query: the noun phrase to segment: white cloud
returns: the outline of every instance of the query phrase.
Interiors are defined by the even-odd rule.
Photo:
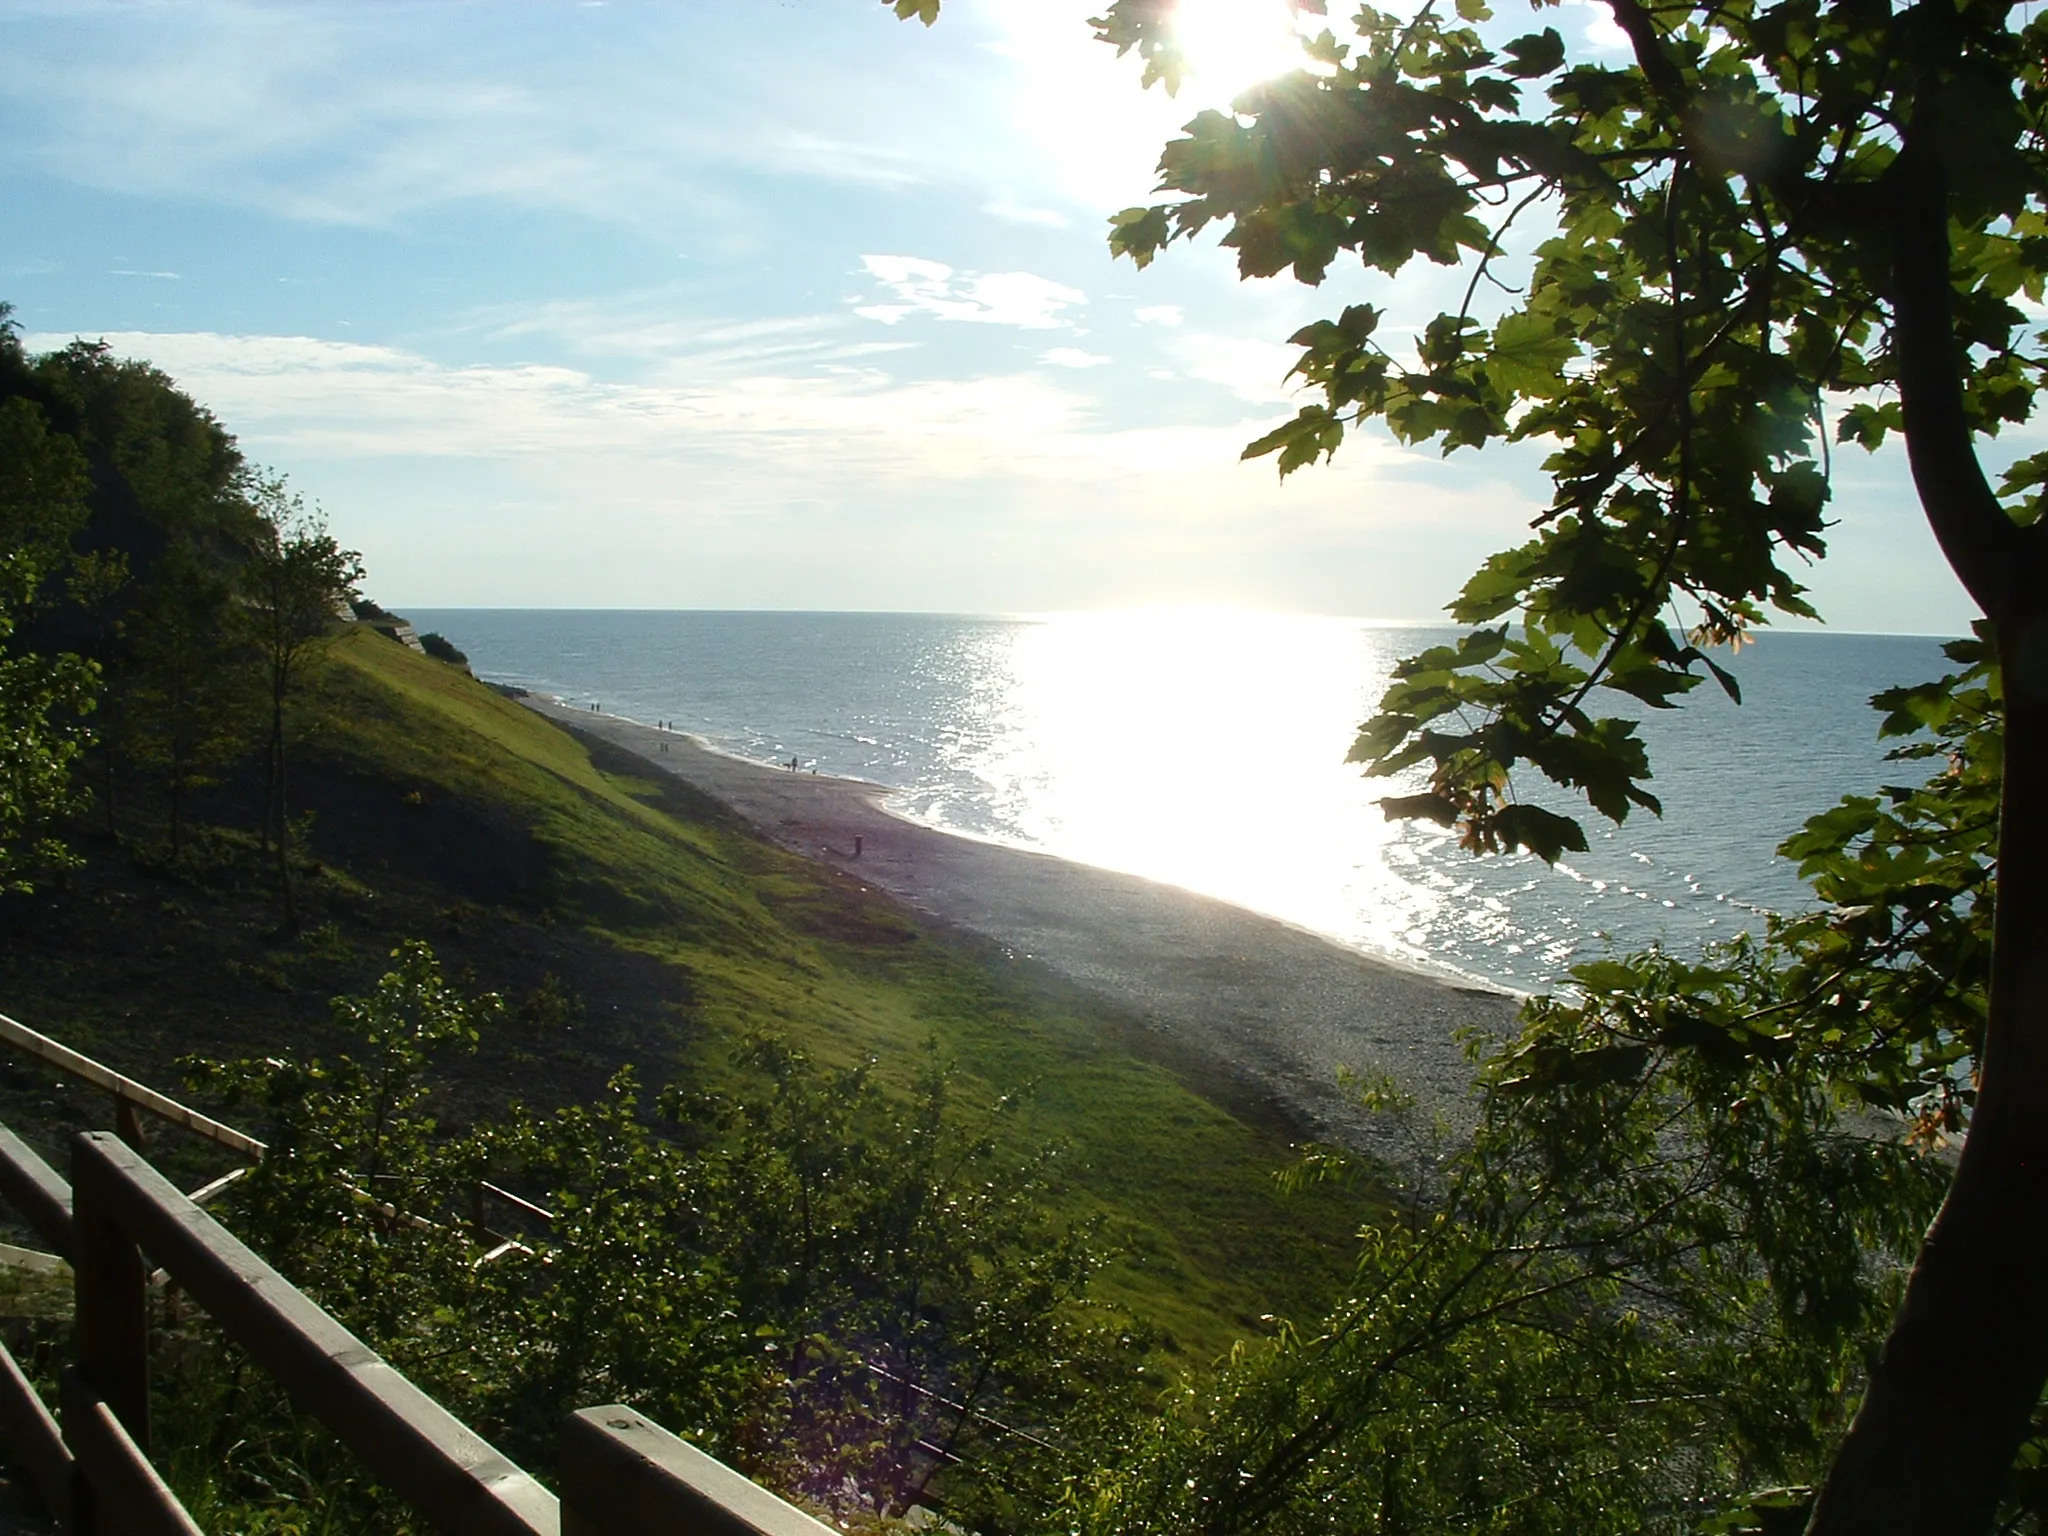
[[[1053,209],[1027,206],[1006,200],[995,200],[984,204],[982,211],[994,217],[1011,223],[1064,230],[1072,225],[1067,216]]]
[[[614,383],[566,366],[447,366],[402,348],[289,336],[111,333],[104,338],[117,353],[149,358],[235,427],[259,453],[279,447],[321,457],[460,457],[522,460],[561,454],[644,454],[657,461],[697,458],[729,463],[779,481],[848,471],[890,478],[973,474],[1010,442],[1087,436],[1089,403],[1029,374],[900,383],[868,368],[738,374],[706,382]],[[38,335],[25,339],[32,349],[60,346],[69,338]]]
[[[1614,19],[1611,7],[1602,0],[1563,0],[1564,7],[1578,15],[1584,43],[1598,52],[1629,53],[1633,49],[1627,34]]]
[[[694,382],[610,382],[564,366],[449,366],[404,348],[290,336],[134,332],[103,336],[117,354],[149,359],[220,415],[255,454],[353,462],[369,459],[485,459],[521,464],[603,461],[631,465],[635,479],[672,474],[685,462],[742,501],[839,494],[849,477],[874,482],[977,480],[1093,482],[1106,466],[1153,474],[1176,470],[1207,477],[1235,463],[1244,443],[1273,425],[1268,414],[1200,426],[1112,427],[1100,420],[1092,400],[1031,372],[905,382],[857,365],[804,373],[765,371]],[[1386,465],[1405,455],[1362,436],[1345,454],[1354,470]],[[68,336],[41,333],[23,338],[32,351],[63,346]]]
[[[1086,303],[1086,295],[1079,290],[1027,272],[958,273],[944,263],[898,255],[869,254],[862,257],[864,268],[892,294],[895,302],[857,306],[854,313],[889,325],[919,313],[943,320],[1009,325],[1027,329],[1071,328],[1074,322],[1061,313],[1067,308]]]
[[[1134,317],[1139,323],[1177,328],[1184,323],[1184,314],[1180,305],[1168,304],[1142,306],[1134,311]]]
[[[539,341],[557,344],[582,357],[636,360],[657,366],[667,380],[704,379],[770,368],[828,368],[918,347],[914,340],[875,340],[843,314],[764,316],[752,319],[706,318],[689,313],[690,294],[661,288],[588,300],[564,300],[480,309],[454,328],[453,335],[480,335],[495,341]]]
[[[1041,355],[1041,362],[1071,369],[1086,369],[1110,363],[1112,359],[1105,355],[1091,353],[1078,348],[1063,347],[1052,349]]]
[[[877,110],[894,83],[872,70],[807,68],[778,56],[777,20],[763,26],[682,12],[575,21],[563,12],[516,27],[475,28],[458,10],[280,7],[226,0],[144,8],[82,0],[62,7],[62,24],[16,25],[0,55],[0,99],[16,110],[8,157],[101,189],[254,208],[309,223],[384,227],[428,210],[473,202],[715,232],[745,210],[720,179],[735,171],[889,190],[933,179],[935,159],[900,122],[916,112]],[[913,86],[907,98],[941,112],[951,104]],[[902,72],[913,80],[932,63],[910,50]]]
[[[1300,356],[1298,348],[1260,339],[1195,333],[1183,337],[1179,348],[1187,376],[1226,387],[1241,400],[1263,404],[1279,404],[1293,401],[1299,389],[1285,378]]]
[[[1074,585],[1076,571],[1143,569],[1239,600],[1420,616],[1531,510],[1511,492],[1476,492],[1375,434],[1356,434],[1336,466],[1280,484],[1269,461],[1239,463],[1240,449],[1282,414],[1262,406],[1200,426],[1112,426],[1075,376],[1035,372],[903,381],[861,365],[729,367],[715,376],[680,379],[656,363],[643,381],[613,382],[576,367],[449,365],[406,348],[280,335],[109,333],[115,352],[154,361],[229,423],[253,458],[288,472],[370,562],[380,594],[398,602],[669,605],[844,605],[1013,611],[1117,597]],[[1353,547],[1381,537],[1425,539],[1431,574],[1392,582]],[[26,336],[36,351],[65,344],[67,335]]]

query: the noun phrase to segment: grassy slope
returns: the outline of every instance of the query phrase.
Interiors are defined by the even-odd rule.
[[[1196,1360],[1218,1352],[1267,1311],[1296,1309],[1334,1278],[1357,1208],[1336,1194],[1279,1197],[1270,1175],[1289,1153],[1277,1136],[1233,1117],[1125,1048],[1119,1022],[1005,976],[1001,964],[934,935],[907,913],[839,875],[774,848],[686,792],[600,768],[580,742],[456,670],[362,634],[333,650],[336,721],[347,751],[379,776],[415,784],[417,793],[514,808],[546,858],[534,895],[565,921],[594,921],[620,945],[660,960],[687,984],[678,1045],[688,1065],[715,1073],[723,1050],[747,1028],[771,1028],[827,1062],[874,1057],[884,1077],[908,1073],[923,1041],[935,1036],[983,1095],[1029,1090],[1024,1133],[1066,1148],[1068,1195],[1077,1211],[1105,1214],[1129,1254],[1103,1281],[1105,1293],[1169,1333]]]
[[[367,988],[400,938],[425,937],[454,970],[517,1001],[552,974],[585,1002],[579,1020],[510,1012],[451,1083],[453,1117],[487,1114],[514,1096],[543,1106],[588,1097],[629,1063],[650,1088],[683,1076],[717,1079],[731,1047],[747,1030],[773,1030],[827,1063],[874,1059],[883,1080],[906,1078],[931,1037],[960,1066],[968,1099],[1029,1091],[1015,1135],[1032,1147],[1056,1143],[1071,1213],[1103,1216],[1127,1255],[1101,1280],[1101,1292],[1165,1334],[1183,1364],[1209,1360],[1269,1312],[1309,1315],[1341,1277],[1360,1205],[1332,1189],[1283,1198],[1270,1176],[1290,1155],[1279,1134],[1226,1113],[1145,1052],[1157,1042],[1106,1007],[930,926],[850,879],[769,845],[714,803],[610,747],[591,747],[452,668],[357,629],[324,652],[308,692],[293,794],[314,815],[302,934],[280,932],[266,868],[246,834],[222,833],[177,865],[138,851],[161,833],[146,798],[130,795],[122,840],[79,836],[88,863],[56,891],[0,899],[0,1008],[156,1085],[176,1086],[180,1055],[319,1054],[346,1047],[327,1022],[327,998]],[[0,1056],[0,1117],[60,1157],[64,1128],[107,1124],[105,1106],[10,1058]],[[184,1139],[165,1134],[152,1150],[191,1182],[216,1170]],[[245,783],[222,790],[218,821],[253,800]]]

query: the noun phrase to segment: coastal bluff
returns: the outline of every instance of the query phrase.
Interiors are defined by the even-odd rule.
[[[1298,1138],[1335,1143],[1399,1165],[1413,1161],[1438,1118],[1455,1127],[1471,1119],[1473,1073],[1458,1036],[1465,1028],[1504,1034],[1520,1002],[1511,994],[1458,983],[1368,957],[1289,924],[1171,886],[1042,854],[943,832],[887,811],[885,786],[765,766],[715,751],[688,736],[535,695],[520,701],[563,727],[609,742],[723,803],[769,838],[996,947],[1005,959],[1087,992],[1142,1029],[1139,1047],[1163,1056],[1215,1097],[1244,1111],[1280,1117]],[[1344,1070],[1389,1078],[1415,1100],[1413,1111],[1395,1116],[1366,1114],[1339,1082]]]

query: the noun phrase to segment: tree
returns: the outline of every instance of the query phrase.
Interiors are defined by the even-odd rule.
[[[1540,999],[1528,1038],[1484,1067],[1485,1113],[1470,1140],[1439,1150],[1445,1177],[1374,1213],[1345,1297],[1323,1318],[1287,1322],[1238,1347],[1214,1380],[1185,1382],[1161,1413],[1074,1482],[1067,1525],[1095,1536],[1470,1532],[1631,1536],[1644,1530],[1749,1530],[1760,1505],[1772,1531],[1801,1505],[1792,1489],[1757,1497],[1758,1485],[1802,1481],[1841,1424],[1843,1383],[1854,1380],[1871,1324],[1898,1298],[1898,1268],[1939,1196],[1944,1168],[1914,1147],[1857,1129],[1833,1101],[1823,1052],[1799,1051],[1761,1063],[1740,1053],[1710,1055],[1588,1030],[1607,1054],[1570,1050],[1572,1009]],[[1661,970],[1635,979],[1642,998],[1699,988],[1691,969],[1660,956]],[[1771,972],[1744,944],[1722,958],[1745,981]],[[1342,1162],[1322,1153],[1301,1171],[1322,1177]]]
[[[131,622],[136,607],[157,592],[161,564],[168,558],[185,568],[223,577],[239,565],[253,514],[238,489],[247,470],[232,438],[215,419],[160,371],[138,360],[116,358],[104,343],[82,341],[30,358],[9,334],[10,342],[0,353],[0,402],[31,411],[83,473],[81,515],[66,536],[63,561],[46,575],[37,605],[24,616],[16,644],[43,656],[75,655],[98,669],[92,738],[100,805],[109,837],[121,831],[119,790],[132,753],[152,745],[129,709],[139,683],[137,645],[147,633]]]
[[[354,596],[364,573],[358,553],[340,548],[321,521],[277,478],[255,479],[248,494],[259,517],[244,569],[244,598],[262,667],[268,711],[263,832],[266,847],[275,849],[284,926],[295,932],[298,920],[291,876],[286,711],[309,655],[332,631],[342,605]]]
[[[49,831],[50,823],[72,806],[70,768],[86,744],[83,717],[93,705],[96,672],[76,656],[38,654],[19,645],[18,628],[44,604],[49,583],[61,572],[69,552],[69,539],[84,522],[87,475],[82,458],[63,436],[50,432],[41,410],[27,399],[0,398],[0,888],[23,887],[37,867],[63,864],[64,848]],[[0,361],[18,366],[23,360],[8,308],[0,304]]]
[[[1017,1157],[994,1133],[1015,1102],[970,1106],[934,1047],[907,1091],[883,1088],[868,1065],[831,1071],[764,1037],[742,1041],[721,1066],[718,1091],[667,1090],[649,1113],[627,1069],[597,1102],[543,1115],[518,1109],[458,1133],[435,1122],[434,1058],[469,1046],[505,1012],[496,996],[467,997],[420,942],[406,942],[369,995],[334,1002],[349,1053],[327,1061],[188,1062],[194,1085],[263,1111],[267,1156],[230,1198],[234,1226],[398,1366],[530,1467],[551,1463],[562,1414],[591,1401],[632,1401],[714,1453],[823,1504],[900,1512],[960,1457],[946,1492],[948,1512],[998,1532],[1019,1503],[1049,1502],[1059,1471],[1039,1436],[1074,1422],[1078,1402],[1110,1422],[1130,1412],[1136,1350],[1084,1293],[1096,1262],[1090,1234],[1054,1214],[1047,1157]],[[475,1179],[499,1180],[545,1204],[552,1217],[523,1220],[517,1244],[482,1231]],[[557,1018],[573,1004],[552,985],[525,1003]]]
[[[1353,42],[1314,38],[1308,66],[1194,118],[1161,157],[1162,189],[1181,197],[1117,216],[1111,245],[1142,263],[1218,222],[1243,274],[1322,282],[1343,253],[1392,275],[1419,259],[1471,268],[1461,309],[1432,320],[1409,357],[1375,339],[1379,310],[1362,302],[1299,332],[1297,375],[1323,397],[1246,451],[1277,456],[1282,474],[1334,453],[1349,428],[1379,418],[1402,440],[1455,450],[1496,441],[1545,443],[1555,493],[1529,542],[1489,559],[1450,607],[1468,636],[1404,662],[1352,756],[1378,775],[1426,769],[1428,788],[1387,808],[1457,826],[1473,851],[1527,848],[1549,859],[1585,844],[1578,821],[1516,793],[1516,772],[1533,770],[1616,821],[1657,804],[1632,722],[1594,713],[1598,688],[1664,709],[1710,675],[1739,701],[1738,682],[1707,653],[1779,613],[1811,616],[1791,563],[1824,554],[1829,435],[1873,449],[1897,434],[1934,536],[1985,617],[2004,692],[1995,930],[1988,1007],[1961,1099],[1968,1133],[1950,1191],[1919,1252],[1901,1309],[1814,1513],[1813,1530],[1984,1530],[2048,1375],[2048,954],[2048,800],[2048,569],[2040,511],[2048,453],[2017,459],[1994,489],[1981,455],[2002,426],[2028,419],[2047,363],[2017,297],[2040,301],[2048,256],[2048,20],[1990,0],[1926,0],[1901,8],[1804,0],[1713,6],[1613,0],[1631,62],[1573,61],[1555,28],[1489,42],[1485,0],[1457,0],[1458,17],[1360,10]],[[1117,0],[1097,25],[1104,40],[1145,58],[1147,81],[1177,79],[1167,0]],[[1529,219],[1550,221],[1500,314],[1483,320],[1474,306]]]
[[[134,696],[136,757],[163,775],[168,796],[169,847],[174,860],[182,851],[187,799],[193,791],[217,783],[219,773],[245,750],[254,680],[244,617],[235,604],[232,573],[202,558],[182,539],[165,552],[134,610],[131,643],[137,685]]]
[[[1992,486],[1985,441],[2032,414],[2048,343],[2013,300],[2041,301],[2048,240],[2048,19],[1994,0],[1611,3],[1632,61],[1574,61],[1555,28],[1489,42],[1486,0],[1457,0],[1455,22],[1430,1],[1408,19],[1362,7],[1350,43],[1326,30],[1308,44],[1310,65],[1194,118],[1161,157],[1161,189],[1179,198],[1116,216],[1111,246],[1140,262],[1220,221],[1243,274],[1321,282],[1342,253],[1394,275],[1418,259],[1471,268],[1460,310],[1435,318],[1407,357],[1374,338],[1380,311],[1362,302],[1299,332],[1297,375],[1323,398],[1247,449],[1289,472],[1335,452],[1348,429],[1377,418],[1404,441],[1474,449],[1495,440],[1544,442],[1555,493],[1530,542],[1489,559],[1450,607],[1471,634],[1405,662],[1352,756],[1378,775],[1426,769],[1427,791],[1387,801],[1387,810],[1455,825],[1475,853],[1525,847],[1549,859],[1585,843],[1578,821],[1515,792],[1516,770],[1531,769],[1616,821],[1657,805],[1633,722],[1592,710],[1596,688],[1665,709],[1710,674],[1739,703],[1737,680],[1707,654],[1778,613],[1812,616],[1790,562],[1824,555],[1831,410],[1836,439],[1874,449],[1897,434],[1934,537],[1987,621],[1987,653],[2002,688],[1994,931],[1982,1028],[1947,1038],[1952,1108],[1968,1129],[1950,1190],[1921,1247],[1899,1312],[1812,1517],[1813,1530],[1983,1530],[2048,1377],[2048,951],[2048,800],[2048,589],[2041,499],[2048,453],[2017,458]],[[1096,24],[1101,39],[1144,58],[1146,84],[1179,78],[1169,0],[1115,0]],[[1531,210],[1549,225],[1517,290],[1496,276]],[[1885,847],[1883,817],[1857,808],[1818,840]],[[1488,279],[1510,299],[1488,322],[1474,308]],[[897,0],[898,15],[935,18],[932,0]]]

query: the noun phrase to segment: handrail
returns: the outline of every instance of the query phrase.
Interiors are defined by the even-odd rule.
[[[66,1367],[61,1381],[65,1436],[85,1474],[82,1490],[75,1490],[69,1525],[88,1531],[112,1530],[126,1536],[205,1536],[114,1413],[77,1368]],[[81,1520],[80,1504],[90,1511]]]
[[[74,1140],[74,1197],[81,1227],[98,1222],[149,1253],[220,1326],[280,1381],[294,1399],[322,1419],[384,1483],[444,1530],[487,1536],[558,1536],[559,1516],[556,1498],[417,1387],[188,1199],[134,1150],[109,1133],[80,1133]],[[110,1319],[112,1336],[95,1345],[84,1268],[80,1267],[80,1355],[99,1389],[118,1406],[147,1375],[146,1338],[139,1349],[118,1316]]]
[[[560,1469],[563,1497],[562,1536],[609,1536],[613,1533],[677,1532],[697,1536],[837,1536],[827,1526],[629,1408],[611,1405],[580,1410],[564,1423],[560,1444]]]
[[[257,1162],[268,1152],[265,1143],[183,1104],[7,1016],[0,1013],[0,1045],[10,1045],[90,1085],[112,1094],[120,1103],[140,1108]],[[550,1225],[557,1219],[555,1213],[491,1182],[475,1180],[475,1227],[495,1238],[481,1218],[484,1199],[495,1199],[530,1218]],[[419,1225],[435,1225],[423,1218],[399,1211],[345,1180],[344,1188],[378,1206],[387,1216]],[[245,1168],[231,1171],[190,1196],[200,1204],[222,1192],[249,1171]]]
[[[0,1195],[61,1257],[70,1260],[73,1250],[74,1219],[71,1187],[30,1147],[5,1126],[0,1126]]]
[[[56,1422],[11,1354],[0,1344],[0,1431],[4,1431],[10,1458],[25,1471],[47,1507],[67,1529],[71,1527],[72,1458]]]
[[[253,1160],[260,1160],[267,1150],[265,1144],[180,1103],[0,1013],[0,1043],[11,1045],[124,1101]]]
[[[553,1224],[558,1218],[555,1213],[491,1182],[481,1179],[475,1182],[479,1195],[492,1197],[526,1215],[546,1224]]]

